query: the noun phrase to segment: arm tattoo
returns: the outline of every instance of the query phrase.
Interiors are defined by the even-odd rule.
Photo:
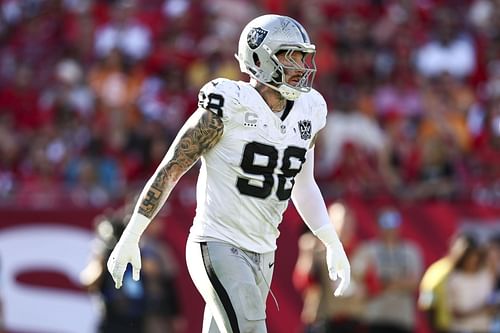
[[[223,133],[223,122],[218,116],[209,111],[205,111],[200,114],[197,111],[188,122],[197,121],[193,126],[186,126],[178,135],[170,149],[173,153],[171,157],[161,169],[157,172],[156,176],[143,199],[139,208],[139,213],[151,219],[161,207],[164,198],[168,196],[181,176],[193,166],[202,155],[216,145],[219,141]],[[171,154],[170,150],[167,154]]]

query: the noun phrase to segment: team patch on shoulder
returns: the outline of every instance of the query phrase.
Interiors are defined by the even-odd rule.
[[[306,140],[310,139],[312,134],[312,130],[311,121],[309,120],[301,120],[299,121],[298,122],[298,128],[300,133],[301,139]]]

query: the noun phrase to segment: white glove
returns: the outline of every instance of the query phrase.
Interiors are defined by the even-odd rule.
[[[127,239],[121,238],[119,242],[115,246],[107,262],[107,267],[115,283],[115,286],[118,290],[122,285],[123,277],[128,264],[131,263],[133,270],[133,274],[132,276],[135,281],[139,280],[141,265],[141,260],[138,242]]]
[[[139,237],[150,222],[145,216],[134,214],[122,235],[120,239],[115,246],[107,262],[107,268],[115,283],[115,287],[118,289],[122,286],[122,282],[125,271],[129,262],[132,266],[133,272],[132,276],[134,281],[138,281],[140,277],[141,261],[139,246]]]
[[[350,264],[342,244],[339,239],[332,225],[328,224],[313,232],[323,243],[326,247],[326,259],[330,280],[336,281],[339,277],[341,280],[338,286],[334,292],[334,296],[341,296],[347,289],[350,283],[350,277],[351,273]]]

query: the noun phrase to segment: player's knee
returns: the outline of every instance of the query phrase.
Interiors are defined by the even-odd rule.
[[[240,331],[243,333],[267,333],[265,322],[266,316],[264,302],[259,290],[256,285],[243,283],[238,286],[238,292],[242,315],[240,319]]]

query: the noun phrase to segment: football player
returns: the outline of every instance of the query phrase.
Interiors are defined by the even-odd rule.
[[[282,216],[290,198],[308,227],[327,247],[326,261],[331,279],[340,280],[333,294],[341,295],[350,282],[350,265],[341,243],[329,219],[324,200],[313,175],[314,141],[319,130],[325,125],[327,109],[325,100],[312,86],[316,68],[314,60],[315,48],[301,24],[289,17],[274,15],[263,15],[252,20],[242,31],[236,56],[242,71],[250,76],[249,82],[215,79],[201,88],[198,99],[198,108],[183,126],[157,169],[143,189],[127,227],[109,258],[107,266],[118,288],[122,286],[122,278],[128,262],[132,265],[134,278],[138,280],[141,263],[138,241],[142,233],[164,204],[175,185],[185,172],[201,158],[201,165],[197,185],[197,208],[186,246],[186,258],[189,272],[193,281],[206,303],[202,332],[267,332],[265,308],[274,267],[274,254]]]

